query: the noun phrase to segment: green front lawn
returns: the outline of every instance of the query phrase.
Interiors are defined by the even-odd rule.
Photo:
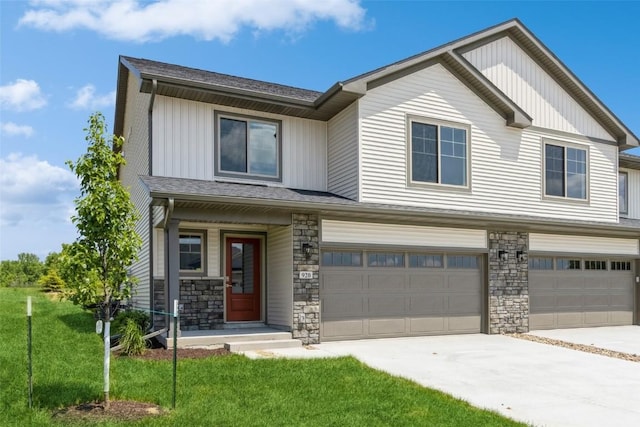
[[[168,415],[151,418],[136,423],[112,421],[98,425],[207,426],[312,426],[418,426],[423,425],[446,426],[498,426],[521,425],[497,414],[475,408],[466,403],[441,393],[369,368],[352,358],[309,360],[253,360],[235,355],[195,360],[180,360],[178,364],[178,387],[176,410],[171,410],[172,362],[148,361],[119,357],[111,358],[111,396],[118,400],[137,400],[159,404],[168,410]],[[42,426],[57,425],[50,415],[57,409],[77,403],[99,400],[102,394],[102,345],[100,337],[95,333],[93,316],[68,303],[52,301],[34,289],[1,288],[0,296],[0,426]],[[26,295],[33,295],[34,409],[27,409]]]

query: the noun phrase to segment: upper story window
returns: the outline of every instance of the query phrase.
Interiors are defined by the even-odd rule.
[[[281,143],[280,134],[281,122],[279,121],[220,113],[216,113],[216,147],[217,161],[215,166],[216,170],[216,175],[236,177],[243,177],[264,180],[281,181]]]
[[[416,183],[430,183],[468,187],[468,129],[461,125],[454,125],[435,123],[431,123],[410,119],[409,149],[411,182]]]
[[[544,180],[545,196],[551,196],[585,200],[587,199],[587,173],[588,169],[587,156],[587,150],[573,147],[554,144],[545,143],[545,156],[544,167],[545,173]]]
[[[619,204],[619,213],[623,215],[628,214],[628,174],[625,172],[619,172],[619,183],[618,188],[619,192],[618,196]]]
[[[190,233],[180,233],[179,236],[180,260],[180,271],[187,272],[203,272],[204,237],[202,233],[188,232]]]

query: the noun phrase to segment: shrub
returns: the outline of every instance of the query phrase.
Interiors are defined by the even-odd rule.
[[[120,334],[124,334],[124,330],[126,327],[127,320],[133,320],[143,333],[149,329],[151,323],[149,315],[143,312],[134,310],[119,310],[112,323],[111,328],[114,333]]]
[[[146,349],[146,343],[144,337],[144,333],[135,320],[128,318],[125,323],[122,335],[120,339],[120,343],[122,346],[122,353],[131,356],[142,355]]]
[[[38,281],[38,284],[42,286],[43,290],[47,292],[57,292],[61,291],[64,287],[64,282],[55,269],[50,269],[47,274],[42,276]]]

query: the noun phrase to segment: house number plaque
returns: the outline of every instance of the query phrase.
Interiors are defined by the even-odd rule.
[[[312,279],[313,277],[313,272],[311,271],[300,271],[299,274],[299,279]]]

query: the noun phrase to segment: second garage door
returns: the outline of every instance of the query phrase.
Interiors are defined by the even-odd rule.
[[[633,262],[628,260],[567,257],[531,257],[529,265],[530,317],[530,330],[545,329],[623,325],[630,325],[633,321],[634,298],[633,285],[634,281]]]
[[[334,340],[456,333],[478,333],[481,328],[482,296],[482,255],[366,251],[362,250],[325,250],[322,254],[320,277],[321,319],[321,340]]]

